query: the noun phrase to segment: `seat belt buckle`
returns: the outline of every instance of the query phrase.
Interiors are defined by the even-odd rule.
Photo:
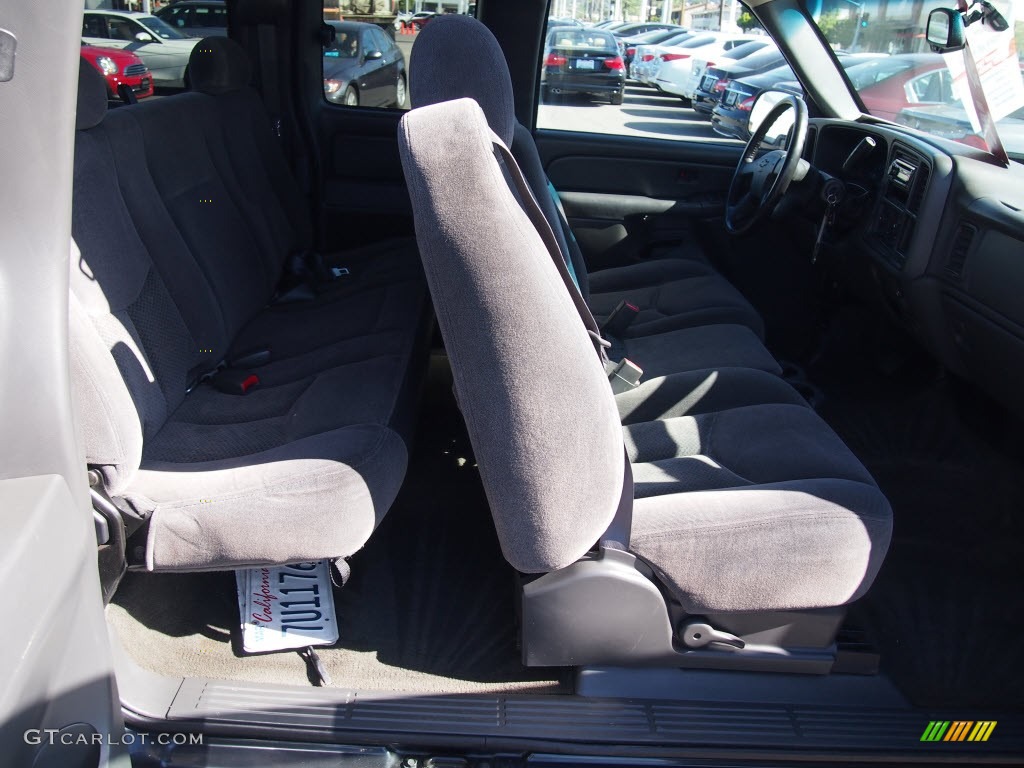
[[[606,319],[601,329],[603,335],[609,335],[621,338],[623,334],[633,322],[640,313],[639,307],[624,299],[617,305]]]
[[[256,374],[244,370],[224,369],[213,378],[212,383],[217,390],[226,394],[244,395],[260,384],[260,380]]]
[[[624,358],[618,362],[612,361],[605,362],[605,368],[612,390],[615,395],[635,389],[639,385],[644,371],[630,360]]]

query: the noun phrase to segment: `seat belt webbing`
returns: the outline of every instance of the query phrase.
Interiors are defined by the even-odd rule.
[[[603,338],[599,327],[584,299],[574,278],[570,272],[549,222],[543,213],[511,152],[498,136],[492,134],[492,144],[501,157],[520,196],[524,210],[540,235],[559,274],[575,305],[579,315],[592,339],[596,350],[603,364],[608,361],[607,349],[611,344]]]

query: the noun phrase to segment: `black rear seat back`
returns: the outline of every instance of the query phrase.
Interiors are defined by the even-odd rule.
[[[181,247],[174,255],[180,259],[178,274],[188,274],[191,265],[190,293],[194,297],[208,296],[207,306],[195,315],[208,317],[209,332],[200,342],[182,316],[131,217],[115,171],[115,156],[132,149],[128,144],[113,142],[104,124],[76,131],[72,235],[83,255],[71,264],[70,287],[86,314],[93,318],[96,332],[113,355],[136,408],[143,435],[151,438],[183,400],[195,372],[213,367],[217,355],[223,353],[227,345],[216,306],[188,251]]]
[[[197,94],[186,93],[154,102],[142,103],[131,109],[116,109],[110,116],[111,123],[136,120],[143,138],[148,170],[163,203],[195,258],[202,268],[222,310],[228,335],[232,337],[271,299],[281,272],[283,256],[277,259],[272,248],[253,229],[237,202],[241,193],[232,177],[219,173],[214,148],[209,146],[202,124],[208,117],[205,100]]]
[[[203,120],[209,142],[219,148],[219,154],[230,167],[245,195],[245,211],[253,226],[264,232],[265,239],[281,254],[304,251],[313,247],[313,229],[308,203],[286,162],[279,139],[275,136],[271,121],[258,94],[250,85],[251,69],[245,51],[236,43],[226,37],[211,37],[203,39],[193,50],[189,65],[191,85],[194,91],[207,97],[205,109],[214,119]]]
[[[152,570],[210,570],[346,556],[362,546],[393,501],[405,473],[408,451],[396,421],[407,424],[415,353],[424,289],[382,321],[376,334],[365,339],[351,338],[289,361],[280,358],[255,371],[267,379],[247,395],[225,394],[207,382],[185,393],[193,371],[236,341],[235,331],[260,317],[286,346],[290,336],[306,330],[301,323],[273,323],[283,313],[260,311],[269,290],[269,270],[250,281],[235,280],[236,301],[223,312],[212,280],[228,288],[216,242],[241,258],[241,247],[215,232],[193,252],[191,245],[204,237],[203,225],[219,226],[218,219],[183,213],[191,180],[172,171],[167,155],[153,157],[153,137],[143,137],[148,119],[136,117],[146,104],[122,108],[104,120],[105,90],[92,88],[99,75],[83,67],[72,227],[83,251],[71,262],[72,374],[87,462],[101,473],[106,491],[147,522],[139,532],[139,562]],[[188,158],[189,170],[213,188],[228,190],[232,183],[219,177],[213,158],[199,153]],[[193,112],[195,99],[173,98],[156,111],[173,131]],[[339,300],[316,305],[324,325],[344,325],[352,302]],[[206,347],[196,329],[214,328],[215,347]],[[172,213],[150,172],[157,165]],[[231,228],[241,227],[237,208],[229,208]],[[178,145],[172,138],[159,151]]]

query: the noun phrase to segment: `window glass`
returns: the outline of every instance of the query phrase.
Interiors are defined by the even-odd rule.
[[[107,32],[105,26],[103,16],[91,14],[85,14],[83,21],[83,28],[82,32],[83,36],[93,38],[107,38]]]
[[[750,34],[759,31],[752,15],[740,13],[706,13],[704,4],[621,4],[627,18],[618,23],[607,23],[609,6],[554,0],[539,64],[539,90],[536,122],[537,128],[688,141],[733,142],[734,138],[715,133],[709,112],[696,111],[691,104],[705,67],[730,51],[760,39]],[[770,38],[761,33],[761,46],[751,45],[748,53],[770,44]],[[643,8],[650,12],[650,19],[639,18]]]
[[[323,0],[323,17],[325,22],[334,28],[335,41],[324,46],[322,59],[325,100],[335,105],[396,109],[409,109],[408,86],[408,67],[412,51],[422,29],[440,14],[476,15],[476,0]],[[379,51],[384,56],[364,61],[365,53],[371,50]],[[453,62],[452,66],[471,66],[472,62]]]
[[[187,9],[180,7],[172,7],[161,17],[171,26],[177,28],[185,27],[187,22]]]
[[[189,39],[187,35],[183,34],[167,24],[160,18],[152,16],[139,17],[138,21],[145,26],[148,31],[159,38],[167,40],[182,40]]]
[[[130,19],[112,17],[107,19],[109,33],[109,37],[114,40],[135,41],[135,35],[146,31]]]
[[[933,3],[889,2],[885,0],[807,0],[807,10],[825,39],[836,52],[872,60],[845,68],[852,84],[869,114],[940,136],[983,148],[987,146],[973,118],[973,102],[964,72],[967,66],[962,53],[953,53],[946,57],[931,50],[925,37],[928,14],[933,8],[957,6],[950,0],[937,0]],[[990,109],[1007,150],[1015,154],[1024,153],[1024,120],[1020,120],[1021,62],[1019,57],[1024,36],[1024,16],[1020,0],[996,0],[988,7],[995,8],[1004,19],[1002,32],[983,24],[968,28],[969,38],[977,32],[983,33],[971,44],[985,90]]]

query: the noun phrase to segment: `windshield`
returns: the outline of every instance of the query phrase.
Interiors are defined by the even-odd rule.
[[[186,35],[182,34],[159,18],[152,16],[146,16],[137,19],[145,28],[158,37],[165,40],[184,40],[189,39]]]
[[[925,38],[928,13],[934,8],[956,6],[949,0],[924,3],[900,0],[804,0],[823,37],[837,53],[866,57],[863,63],[842,62],[851,83],[869,114],[987,150],[975,112],[966,76],[963,53],[942,55],[932,52]],[[968,39],[979,67],[985,93],[1004,144],[1012,154],[1024,153],[1024,126],[1017,111],[1024,106],[1019,54],[1024,50],[1024,0],[997,0],[993,3],[1008,21],[1008,28],[1001,33],[979,24],[970,27]]]

